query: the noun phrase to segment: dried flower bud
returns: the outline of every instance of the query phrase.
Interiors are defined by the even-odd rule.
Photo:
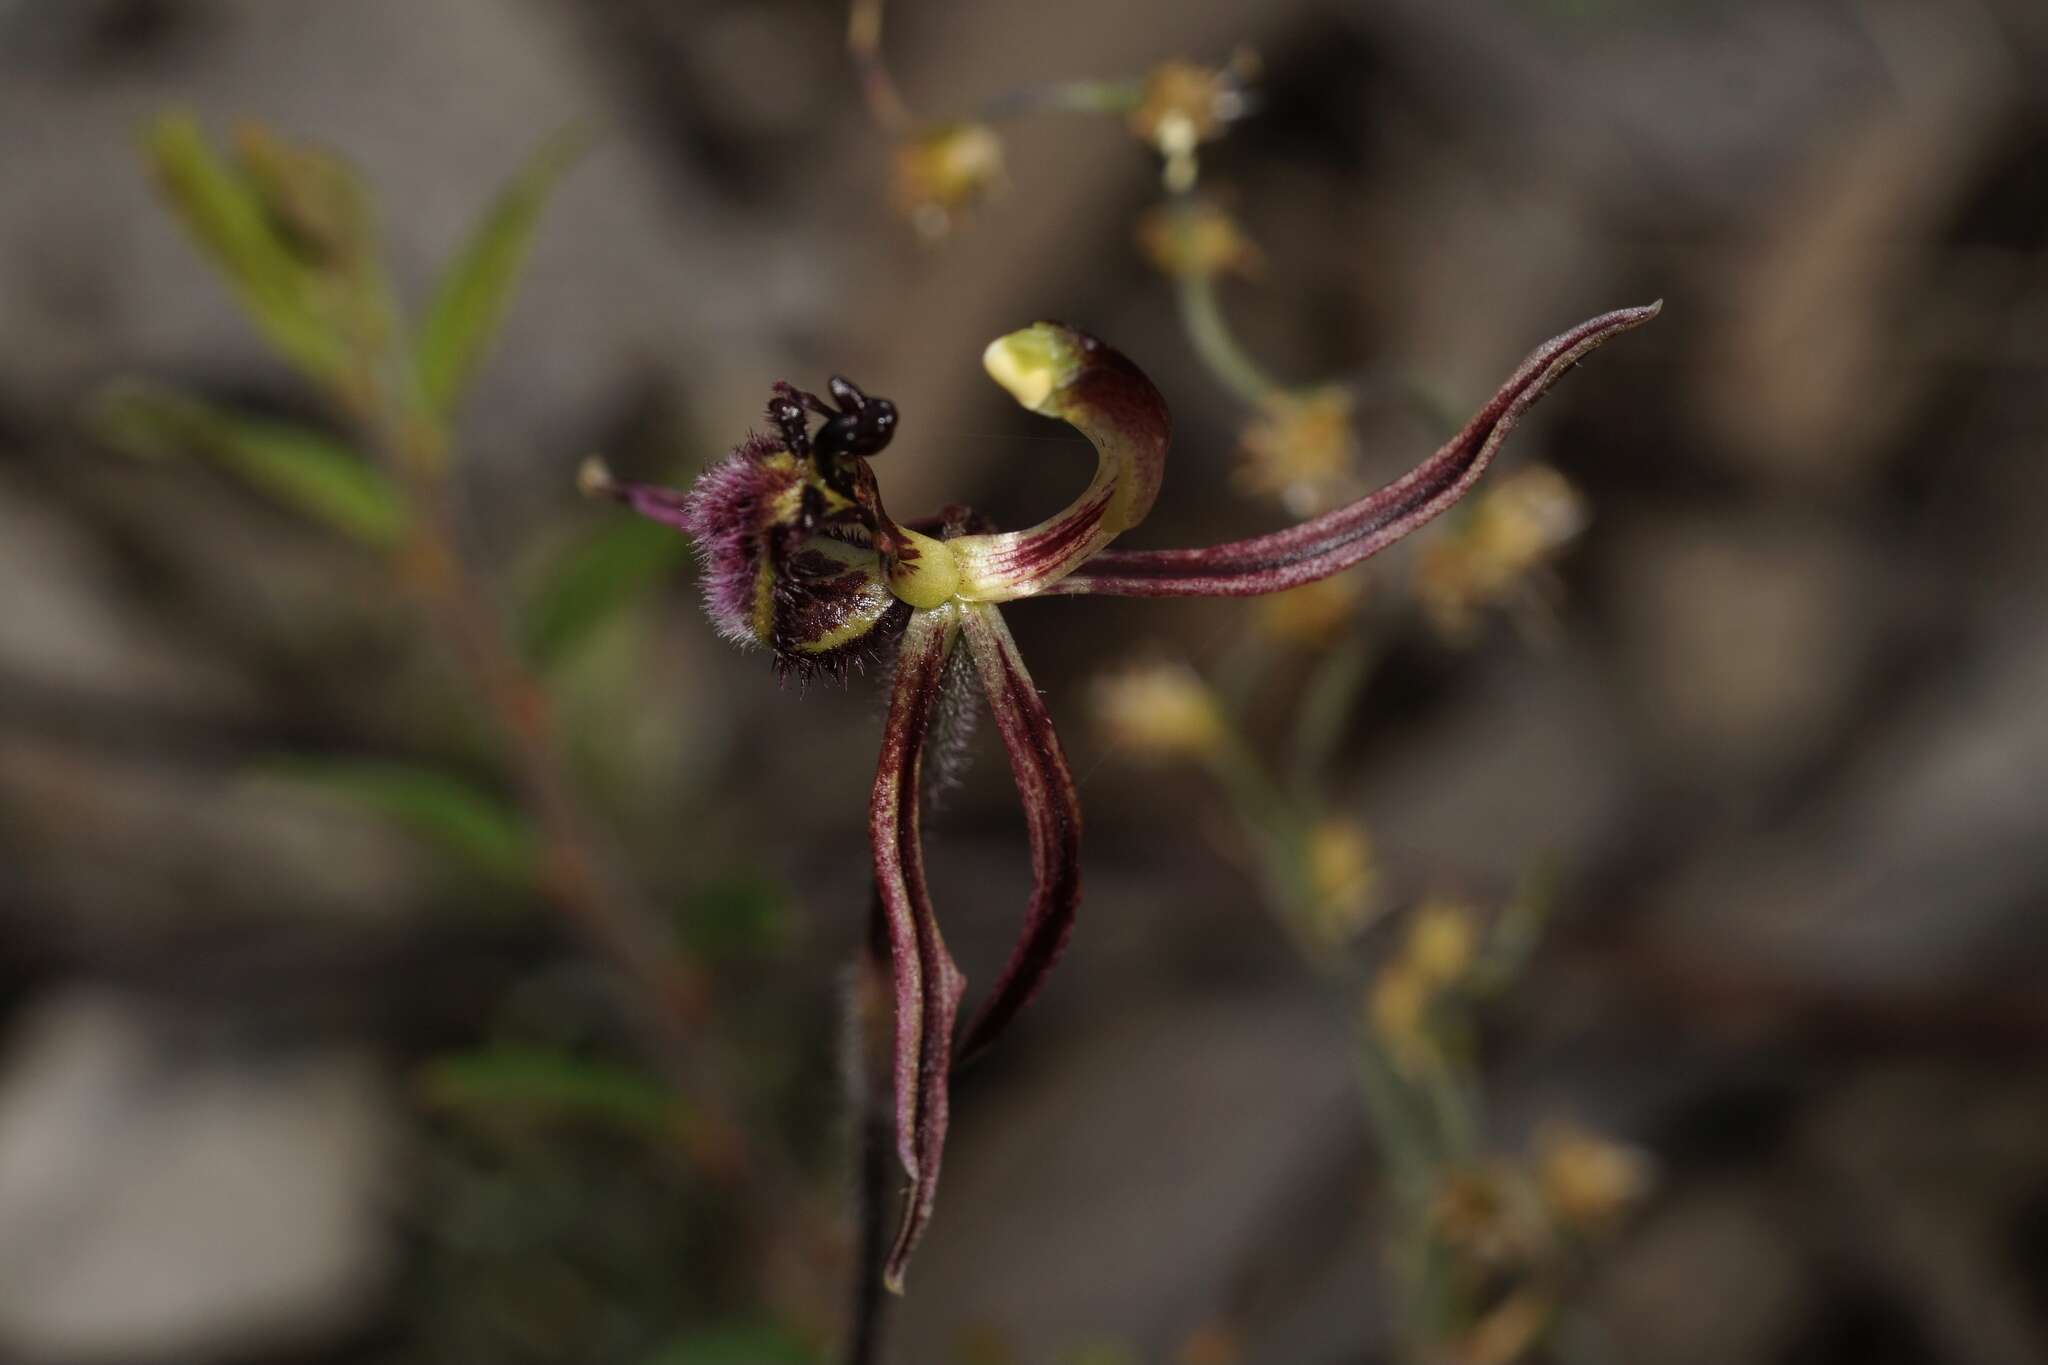
[[[1232,216],[1213,203],[1203,201],[1191,204],[1158,206],[1146,211],[1137,222],[1136,235],[1141,251],[1155,268],[1170,276],[1206,277],[1229,273],[1254,276],[1264,265],[1261,253]]]
[[[1606,1232],[1647,1194],[1653,1179],[1652,1161],[1642,1152],[1571,1124],[1557,1123],[1545,1125],[1538,1133],[1536,1162],[1539,1182],[1546,1203],[1560,1222],[1582,1233]]]
[[[1371,920],[1377,906],[1379,879],[1371,838],[1363,826],[1349,819],[1334,817],[1318,822],[1308,839],[1308,870],[1314,910],[1314,928],[1326,942],[1340,945],[1355,937]]]
[[[1440,1053],[1426,1026],[1432,994],[1426,981],[1405,962],[1397,962],[1381,970],[1368,993],[1366,1003],[1367,1024],[1401,1070],[1411,1074],[1432,1069],[1440,1062]]]
[[[1003,146],[997,131],[982,123],[964,123],[940,127],[909,138],[897,147],[895,159],[895,198],[898,208],[928,240],[942,238],[952,229],[961,214],[997,190],[1003,182]]]
[[[1165,159],[1167,187],[1179,193],[1193,186],[1195,170],[1194,151],[1202,143],[1220,137],[1227,124],[1243,115],[1247,107],[1243,84],[1254,63],[1247,53],[1234,58],[1230,67],[1214,68],[1183,61],[1164,62],[1149,75],[1138,107],[1128,116],[1131,133],[1150,145]]]
[[[1498,1160],[1482,1164],[1453,1166],[1443,1171],[1433,1192],[1429,1213],[1432,1230],[1441,1241],[1484,1266],[1500,1266],[1534,1258],[1547,1238],[1542,1209],[1531,1197],[1526,1179],[1514,1166]]]
[[[1300,394],[1279,394],[1267,401],[1262,415],[1246,426],[1241,439],[1242,458],[1235,475],[1235,486],[1248,493],[1277,497],[1295,515],[1311,515],[1335,501],[1346,490],[1356,466],[1358,443],[1353,424],[1354,399],[1346,389],[1332,386]]]
[[[1588,516],[1584,499],[1557,470],[1537,464],[1512,473],[1475,501],[1467,518],[1424,546],[1417,560],[1416,592],[1433,625],[1455,640],[1472,634],[1480,611],[1511,599],[1525,586],[1527,579],[1584,529]]]
[[[1216,752],[1225,739],[1225,726],[1216,698],[1199,676],[1182,664],[1163,663],[1134,668],[1097,682],[1093,698],[1096,719],[1113,743],[1149,758],[1200,758]]]
[[[1410,922],[1404,953],[1405,963],[1427,990],[1436,992],[1458,983],[1474,962],[1479,937],[1476,916],[1470,908],[1452,901],[1432,900],[1418,909]]]

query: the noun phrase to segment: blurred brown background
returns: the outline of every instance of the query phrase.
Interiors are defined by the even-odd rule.
[[[1163,57],[1261,53],[1260,108],[1203,160],[1269,258],[1265,278],[1225,299],[1269,368],[1300,379],[1402,369],[1468,410],[1540,339],[1606,308],[1666,298],[1664,317],[1592,358],[1514,436],[1506,460],[1554,463],[1593,509],[1546,647],[1496,626],[1472,649],[1397,639],[1347,733],[1345,794],[1373,829],[1394,887],[1498,894],[1539,857],[1562,871],[1560,920],[1487,1036],[1494,1123],[1509,1140],[1549,1112],[1576,1113],[1656,1155],[1659,1189],[1583,1290],[1615,1362],[2015,1362],[2048,1358],[2048,536],[2048,11],[2033,0],[1943,4],[1676,0],[1046,1],[895,6],[886,46],[912,105],[939,116],[1036,80],[1139,74]],[[432,1104],[419,1067],[498,1036],[630,1050],[602,979],[542,912],[469,881],[402,831],[251,770],[278,753],[400,755],[491,778],[465,700],[378,567],[199,464],[141,464],[98,447],[79,414],[99,383],[139,373],[266,412],[317,416],[151,198],[135,135],[165,105],[263,121],[346,154],[377,189],[400,283],[416,291],[536,140],[575,119],[599,135],[544,220],[528,277],[463,427],[466,524],[477,561],[509,585],[603,512],[575,498],[575,461],[594,448],[642,475],[683,479],[755,423],[770,380],[844,373],[900,403],[904,430],[881,467],[893,509],[967,500],[1015,525],[1058,506],[1088,465],[981,377],[979,347],[1036,316],[1064,317],[1111,339],[1153,374],[1181,423],[1165,495],[1134,545],[1188,544],[1280,524],[1227,482],[1237,414],[1196,365],[1129,225],[1158,192],[1153,161],[1111,123],[1042,115],[1010,134],[1010,192],[940,250],[922,249],[887,205],[888,149],[861,112],[836,6],[807,0],[0,0],[0,1359],[34,1362],[748,1360],[663,1344],[760,1311],[717,1230],[747,1225],[638,1144]],[[1051,1360],[1096,1341],[1162,1362],[1205,1323],[1227,1317],[1247,1361],[1316,1365],[1386,1359],[1369,1147],[1350,1084],[1346,1012],[1308,984],[1207,832],[1216,814],[1200,783],[1122,763],[1086,725],[1086,683],[1142,645],[1210,664],[1244,625],[1240,604],[1024,603],[1009,615],[1084,781],[1088,899],[1070,957],[1009,1044],[962,1081],[940,1212],[895,1325],[896,1361]],[[871,682],[799,692],[712,637],[683,574],[559,687],[599,809],[652,894],[774,924],[722,957],[720,1033],[762,1078],[750,1121],[785,1132],[829,1199],[841,1140],[833,1016],[864,908],[862,813],[880,707]],[[938,906],[971,980],[990,980],[1029,876],[1009,775],[990,744],[928,832]],[[1396,474],[1434,439],[1395,417],[1373,426],[1373,473]]]

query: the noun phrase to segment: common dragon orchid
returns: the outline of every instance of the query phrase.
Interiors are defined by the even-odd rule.
[[[986,371],[1028,410],[1069,423],[1096,447],[1099,467],[1085,491],[1063,512],[1025,531],[995,532],[962,507],[909,526],[885,512],[868,458],[888,444],[898,419],[894,405],[833,377],[828,401],[779,383],[766,409],[772,432],[749,437],[686,492],[615,479],[599,464],[586,468],[584,486],[695,537],[703,562],[706,609],[721,633],[741,644],[766,644],[783,670],[843,670],[855,660],[894,654],[894,681],[868,813],[874,876],[886,926],[894,983],[893,1076],[897,1152],[909,1180],[906,1207],[883,1272],[886,1286],[900,1293],[905,1265],[932,1213],[947,1123],[949,1075],[958,1061],[988,1045],[1032,997],[1068,943],[1080,897],[1078,794],[1048,713],[998,609],[1001,602],[1043,595],[1246,596],[1276,592],[1337,573],[1386,548],[1452,506],[1474,485],[1519,417],[1589,350],[1657,315],[1657,303],[1590,319],[1539,346],[1459,433],[1401,478],[1351,504],[1278,532],[1201,549],[1110,552],[1111,541],[1143,520],[1160,491],[1172,425],[1165,399],[1134,363],[1092,336],[1058,323],[1042,322],[995,340],[983,354]],[[953,1037],[966,981],[947,951],[925,882],[919,820],[921,764],[950,660],[963,647],[1003,738],[1026,814],[1035,880],[1019,941],[956,1053]]]

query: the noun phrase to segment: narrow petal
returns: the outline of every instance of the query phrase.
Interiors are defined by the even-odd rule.
[[[1098,471],[1080,497],[1061,513],[1025,531],[965,536],[947,540],[959,572],[957,595],[965,601],[1000,601],[1038,594],[1089,560],[1123,531],[1140,523],[1160,491],[1172,422],[1162,395],[1133,363],[1095,338],[1063,324],[1043,322],[991,342],[984,355],[985,368],[1027,409],[1066,421],[1089,439],[1098,452]]]
[[[1204,549],[1107,553],[1096,556],[1084,569],[1042,589],[1052,593],[1090,593],[1131,596],[1248,596],[1280,591],[1332,575],[1390,546],[1456,503],[1476,482],[1515,423],[1549,387],[1587,353],[1615,335],[1652,320],[1662,308],[1660,303],[1607,313],[1583,323],[1540,346],[1457,436],[1401,479],[1353,503],[1284,531]]]
[[[893,1074],[898,1157],[911,1181],[905,1212],[883,1272],[885,1286],[900,1294],[907,1260],[929,1219],[935,1195],[948,1114],[948,1079],[952,1035],[964,981],[942,941],[928,892],[922,860],[918,799],[924,741],[941,691],[945,667],[959,629],[957,608],[917,612],[905,629],[870,807],[870,832],[877,890],[882,902],[893,969],[895,1003]]]
[[[966,643],[1008,753],[1026,816],[1032,852],[1034,884],[1021,935],[996,986],[966,1035],[962,1059],[990,1042],[1031,998],[1063,951],[1070,935],[1081,895],[1079,862],[1080,810],[1074,782],[1046,710],[1003,619],[994,605],[966,604],[962,622]]]

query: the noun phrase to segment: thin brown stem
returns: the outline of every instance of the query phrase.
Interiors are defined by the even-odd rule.
[[[400,577],[427,611],[436,634],[447,642],[474,683],[505,745],[523,805],[538,827],[542,845],[540,878],[543,896],[591,947],[635,983],[638,1003],[666,1061],[686,1054],[707,1016],[708,991],[701,973],[683,959],[628,889],[611,876],[582,817],[562,767],[550,700],[509,644],[498,603],[467,565],[448,478],[449,444],[445,430],[390,399],[393,381],[369,384],[355,415],[380,448],[408,494],[410,535],[397,554]]]

